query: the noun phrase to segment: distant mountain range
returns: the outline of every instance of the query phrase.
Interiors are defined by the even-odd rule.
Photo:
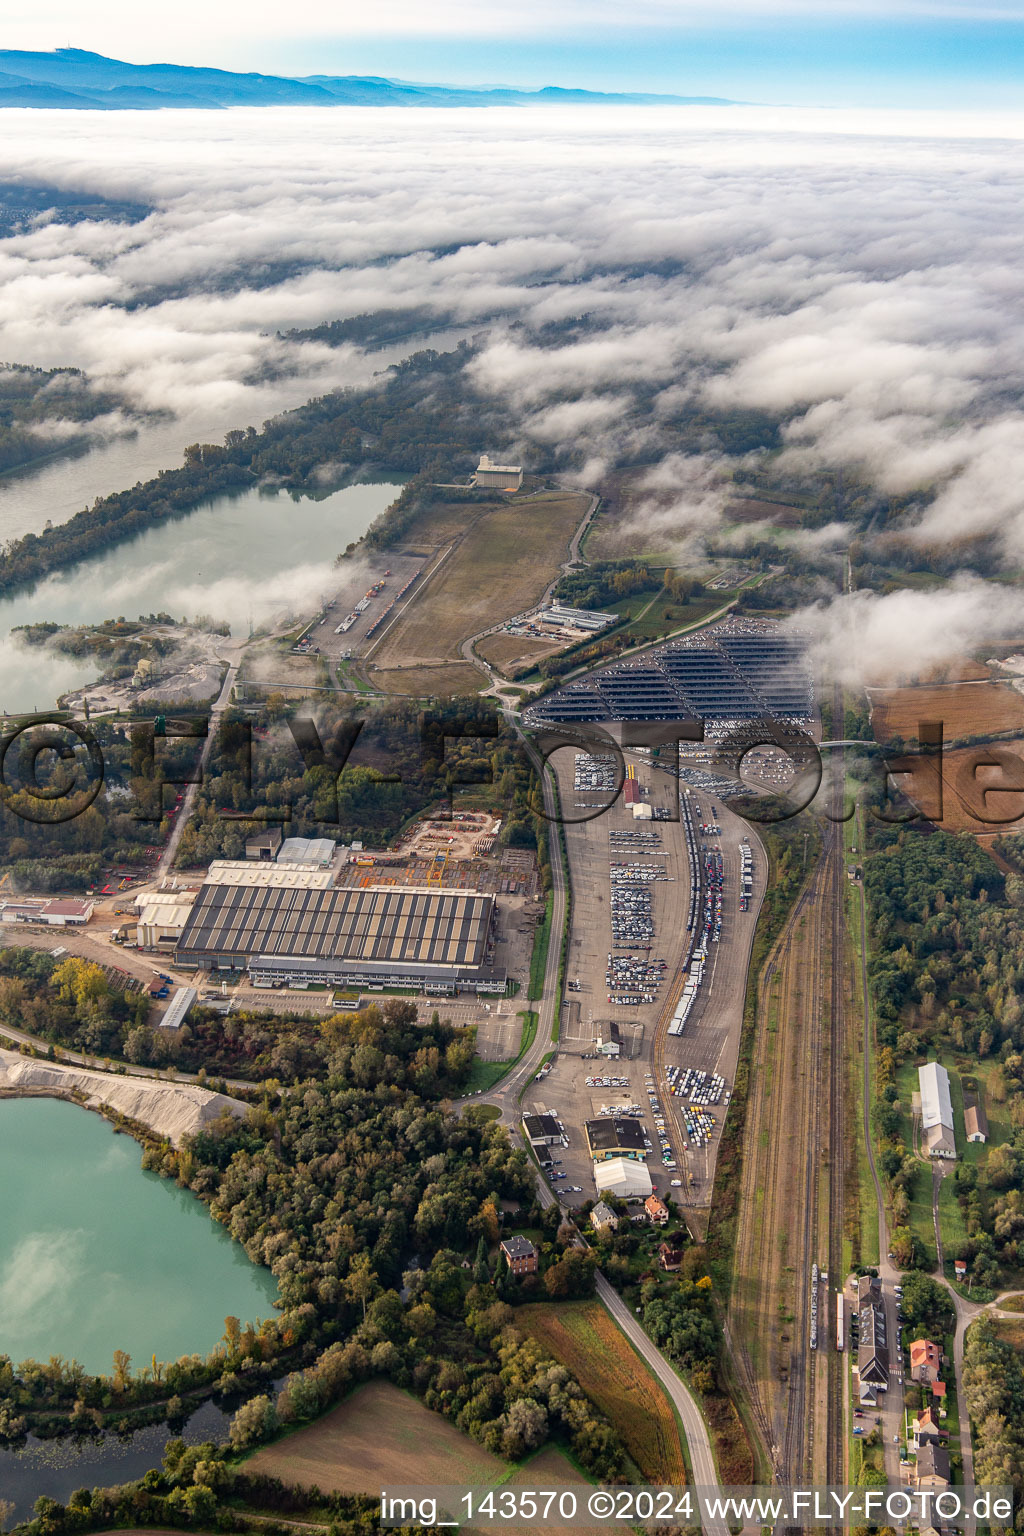
[[[549,86],[532,92],[502,88],[471,89],[410,83],[379,77],[317,75],[298,78],[166,64],[136,65],[78,49],[64,48],[49,52],[0,50],[0,107],[125,110],[173,108],[220,109],[235,106],[301,105],[331,107],[337,105],[447,107],[519,105],[734,105],[723,98],[598,92]]]

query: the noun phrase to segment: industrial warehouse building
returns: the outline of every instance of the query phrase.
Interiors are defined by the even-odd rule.
[[[135,903],[138,917],[136,946],[149,950],[161,948],[169,951],[177,945],[195,899],[195,891],[186,889],[175,889],[141,894]]]
[[[330,868],[336,851],[336,844],[333,840],[325,838],[302,838],[292,837],[284,840],[278,855],[278,862],[285,864],[289,863],[306,867],[323,869]]]
[[[620,614],[578,609],[563,605],[554,604],[536,615],[536,623],[552,627],[576,629],[580,631],[597,633],[618,622]]]
[[[986,1143],[989,1134],[987,1116],[983,1106],[980,1102],[965,1107],[965,1127],[967,1142],[972,1143]]]
[[[480,458],[477,469],[471,481],[479,489],[494,489],[509,492],[519,491],[523,480],[523,468],[517,465],[500,465],[493,462],[485,452]]]
[[[650,1173],[645,1163],[625,1157],[612,1157],[605,1161],[595,1163],[594,1172],[595,1186],[600,1196],[610,1194],[622,1199],[638,1199],[645,1200],[653,1193],[653,1185]]]
[[[638,1120],[631,1118],[600,1117],[585,1122],[585,1130],[591,1155],[595,1161],[618,1158],[644,1158],[647,1150],[643,1128]]]
[[[38,899],[25,898],[0,903],[0,922],[29,923],[57,927],[83,926],[89,922],[95,908],[92,901],[73,898]]]
[[[532,1147],[544,1147],[554,1145],[562,1141],[565,1134],[563,1125],[555,1116],[548,1114],[528,1114],[523,1117],[523,1126]]]
[[[921,1116],[925,1148],[929,1156],[955,1160],[956,1148],[948,1073],[942,1065],[936,1062],[930,1062],[918,1069],[921,1104]]]
[[[277,859],[283,839],[283,833],[280,827],[272,827],[260,831],[246,839],[244,847],[245,858],[257,861],[271,861]]]
[[[200,889],[176,949],[175,961],[184,966],[210,970],[247,970],[255,986],[301,985],[412,986],[444,994],[461,989],[504,993],[506,978],[487,965],[494,911],[493,897],[460,890],[373,886],[362,888],[319,887],[319,871],[305,870],[306,879],[287,884],[209,882]],[[253,875],[270,875],[282,866],[251,864],[244,867]]]

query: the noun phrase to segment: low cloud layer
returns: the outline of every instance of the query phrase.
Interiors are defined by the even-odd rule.
[[[686,109],[416,112],[279,110],[217,114],[25,114],[0,155],[2,174],[150,202],[156,211],[136,226],[46,223],[0,243],[0,324],[6,358],[40,365],[75,364],[135,406],[241,426],[268,415],[269,390],[291,400],[370,377],[387,356],[280,339],[278,332],[384,307],[422,306],[491,333],[471,367],[474,385],[503,405],[517,452],[560,462],[591,485],[616,460],[651,464],[640,514],[681,550],[719,525],[733,462],[718,448],[682,453],[670,423],[683,403],[708,413],[762,411],[784,418],[782,466],[799,476],[844,467],[890,496],[920,497],[917,537],[948,544],[985,534],[1015,567],[1024,555],[1024,284],[1019,261],[1024,214],[1017,184],[1022,121],[979,116]],[[924,653],[933,645],[925,610],[952,618],[934,634],[971,636],[978,597],[962,584],[909,616]],[[855,608],[866,629],[865,666],[887,649],[883,636],[898,603]]]
[[[850,686],[908,681],[963,654],[983,641],[998,645],[1021,635],[1021,604],[1018,592],[964,575],[938,591],[901,590],[882,595],[862,590],[812,607],[795,616],[790,626],[810,634],[812,655],[822,674]]]

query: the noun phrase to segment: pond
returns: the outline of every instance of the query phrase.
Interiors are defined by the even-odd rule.
[[[58,1440],[38,1440],[31,1436],[21,1449],[0,1449],[0,1497],[14,1503],[14,1522],[31,1519],[34,1501],[44,1494],[64,1504],[75,1490],[85,1487],[109,1487],[139,1479],[152,1467],[160,1467],[167,1441],[178,1436],[188,1444],[225,1443],[231,1417],[211,1402],[206,1402],[189,1418],[185,1427],[172,1433],[166,1424],[151,1425],[121,1436],[111,1432],[88,1438],[63,1437]]]
[[[227,1315],[248,1323],[272,1316],[278,1287],[268,1270],[254,1264],[194,1196],[140,1167],[141,1149],[130,1136],[116,1134],[101,1116],[63,1101],[33,1098],[0,1101],[0,1351],[17,1363],[30,1357],[45,1361],[52,1355],[78,1360],[89,1373],[110,1373],[114,1350],[128,1351],[136,1368],[194,1353],[206,1355],[221,1337]]]

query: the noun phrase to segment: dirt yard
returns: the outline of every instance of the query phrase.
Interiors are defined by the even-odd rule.
[[[453,662],[429,665],[382,669],[372,665],[367,668],[373,686],[388,693],[420,698],[475,694],[487,685],[485,675],[469,664]]]
[[[503,631],[479,641],[475,648],[477,654],[500,671],[508,673],[520,666],[532,665],[564,648],[565,643],[561,641],[538,639],[523,634],[517,635]]]

